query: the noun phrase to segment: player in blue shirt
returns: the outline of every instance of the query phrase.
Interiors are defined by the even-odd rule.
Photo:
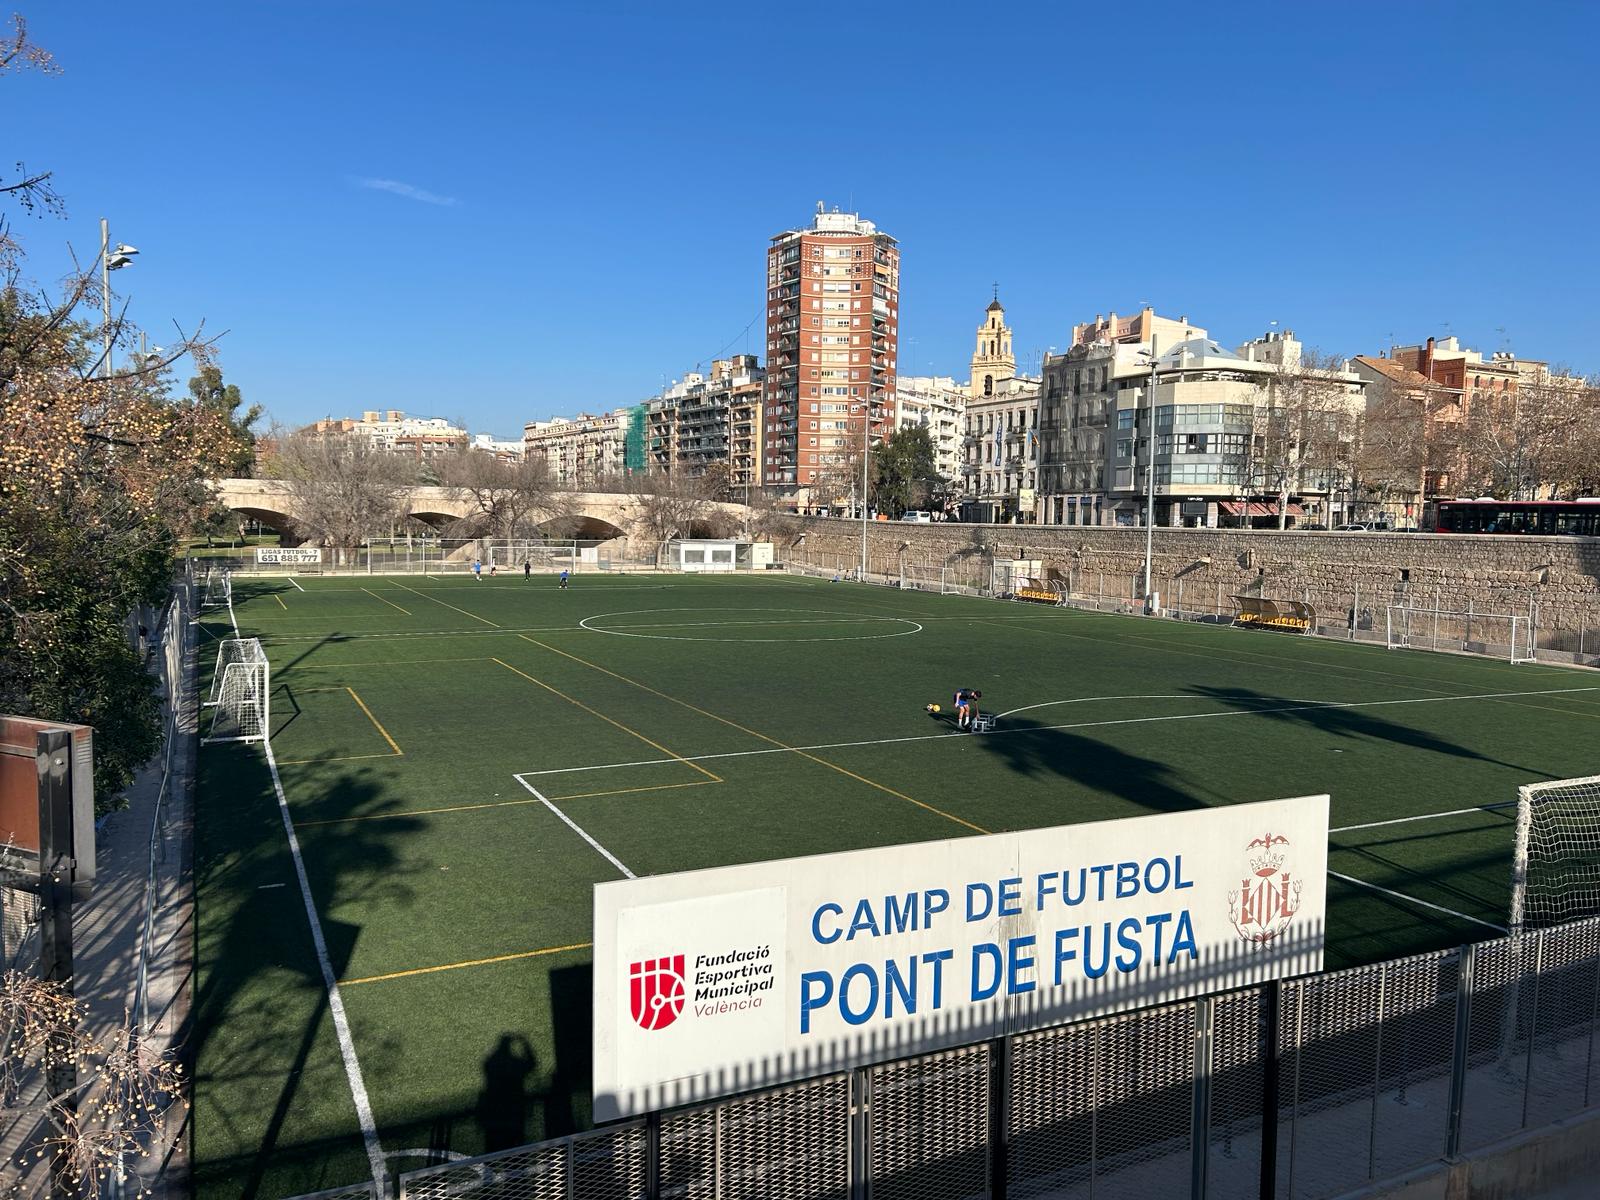
[[[559,588],[564,590],[568,588],[569,576],[569,569],[563,569],[560,574],[559,581]]]

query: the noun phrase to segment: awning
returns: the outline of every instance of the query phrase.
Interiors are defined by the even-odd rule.
[[[1274,517],[1278,515],[1278,503],[1219,501],[1219,508],[1225,516]],[[1286,509],[1287,515],[1297,517],[1303,515],[1303,508],[1300,504],[1290,503]]]

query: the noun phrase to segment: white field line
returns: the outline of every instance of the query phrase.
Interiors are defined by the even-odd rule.
[[[616,632],[597,629],[586,629],[576,622],[557,626],[453,629],[449,630],[402,632],[379,630],[331,630],[321,633],[284,634],[264,633],[259,635],[263,642],[323,641],[333,637],[341,640],[449,637],[462,636],[491,636],[503,634],[579,632]],[[987,624],[997,620],[1024,620],[1036,617],[1036,612],[1000,617],[986,617],[974,615],[922,615],[915,618],[899,618],[864,614],[858,617],[842,617],[829,621],[814,622],[820,624],[835,624],[857,621],[902,621],[918,623],[933,621],[967,621]],[[790,625],[807,622],[708,622],[713,626],[744,624]],[[600,613],[582,619],[597,620],[614,614]],[[285,618],[262,617],[259,621],[270,624]],[[296,621],[325,619],[308,616],[289,618]],[[629,625],[627,629],[655,628],[648,625]]]
[[[329,1008],[364,1142],[374,1183],[380,1194],[386,1193],[386,1164],[367,1091],[335,974],[332,968],[323,931],[311,890],[300,847],[267,731],[262,744],[275,792],[328,998]],[[236,637],[239,632],[230,596],[228,612]]]
[[[1439,696],[1356,702],[1313,702],[1269,708],[1237,709],[1197,713],[1101,720],[1017,729],[997,729],[979,736],[990,737],[1021,733],[1035,733],[1186,720],[1215,719],[1251,715],[1266,715],[1306,711],[1352,709],[1494,699],[1600,691],[1600,686],[1589,687]],[[673,762],[695,762],[766,755],[922,742],[952,737],[974,736],[944,732],[930,735],[912,735],[900,737],[694,755],[671,759],[642,760],[530,771],[517,774],[518,778],[643,766],[660,765]]]
[[[297,589],[304,592],[305,590],[297,581],[293,576],[288,576],[288,581]]]
[[[519,775],[513,777],[540,802],[600,854],[616,867],[626,878],[633,879],[637,876],[614,855],[576,823],[524,778]]]
[[[1464,913],[1391,890],[1330,869],[1327,873],[1332,877],[1348,883],[1373,890],[1405,902],[1459,918],[1463,920],[1484,926],[1502,933],[1508,932],[1505,927],[1469,915]]]
[[[1517,802],[1509,801],[1446,811],[1353,825],[1330,829],[1329,834],[1349,832],[1468,814],[1485,813],[1504,808],[1515,807]]]

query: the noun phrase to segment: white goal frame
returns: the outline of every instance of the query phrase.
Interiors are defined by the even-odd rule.
[[[1600,912],[1600,775],[1523,785],[1518,792],[1513,861],[1510,930],[1515,933],[1529,927],[1545,927]]]
[[[267,741],[270,727],[270,664],[258,639],[254,638],[225,639],[220,647],[210,694],[204,705],[213,709],[209,734],[202,739],[204,744]]]
[[[206,608],[231,604],[231,572],[226,568],[214,564],[209,567],[204,581],[200,607]]]
[[[1388,605],[1385,609],[1385,644],[1388,649],[1417,649],[1477,654],[1505,659],[1513,664],[1534,662],[1536,649],[1530,619],[1526,614],[1497,613],[1421,608],[1404,605]]]

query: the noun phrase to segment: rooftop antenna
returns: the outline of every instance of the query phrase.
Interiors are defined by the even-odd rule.
[[[1510,352],[1509,338],[1506,327],[1496,327],[1496,331],[1500,336],[1500,349],[1508,353]]]

